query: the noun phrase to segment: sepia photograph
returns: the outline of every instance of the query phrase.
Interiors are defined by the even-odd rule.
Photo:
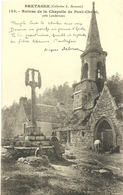
[[[1,31],[2,37],[1,99],[1,194],[4,195],[110,195],[123,195],[123,66],[123,0],[104,0],[86,1],[82,0],[70,1],[51,0],[43,1],[25,1],[17,0],[15,1],[2,1],[2,27]]]

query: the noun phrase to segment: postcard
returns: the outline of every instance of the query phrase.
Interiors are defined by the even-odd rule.
[[[122,66],[123,58],[123,0],[94,0],[96,2],[79,0],[73,1],[42,1],[2,1],[2,8],[2,96],[2,127],[1,140],[2,170],[1,175],[2,181],[2,193],[11,195],[16,194],[34,195],[43,194],[63,195],[90,194],[120,194],[123,189],[121,182],[123,178],[121,174],[122,170],[123,104],[123,70]]]

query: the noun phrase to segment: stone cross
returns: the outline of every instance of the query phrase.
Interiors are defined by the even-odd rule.
[[[32,69],[28,68],[25,73],[25,85],[28,86],[28,84],[31,88],[31,123],[32,127],[36,127],[36,123],[35,112],[36,105],[35,98],[35,88],[37,87],[41,88],[41,78],[39,70]],[[39,74],[38,75],[38,77],[36,81],[36,77],[35,73]]]

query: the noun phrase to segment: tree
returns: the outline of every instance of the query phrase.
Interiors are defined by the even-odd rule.
[[[42,95],[43,96],[39,95],[39,97],[37,99],[37,103],[40,103],[52,105],[57,105],[57,103],[60,103],[65,105],[65,108],[69,111],[67,112],[72,111],[72,96],[71,98],[73,90],[72,87],[69,86],[68,82],[65,82],[64,84],[57,86],[54,85],[53,88],[47,88]]]
[[[123,103],[123,78],[121,78],[121,77],[117,72],[116,74],[112,76],[109,78],[108,77],[107,83],[110,91],[113,97],[115,97],[116,103]]]
[[[51,88],[47,88],[44,92],[41,98],[41,103],[49,105],[56,105],[57,104],[57,100],[54,96],[53,91]]]
[[[3,108],[2,111],[2,139],[3,137],[5,138],[9,138],[13,137],[13,132],[15,128],[16,120],[16,118],[19,106],[16,102],[13,102],[12,106]]]

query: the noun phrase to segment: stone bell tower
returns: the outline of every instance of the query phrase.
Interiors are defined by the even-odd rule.
[[[93,107],[94,107],[95,102],[94,104],[95,99],[99,96],[99,94],[102,90],[104,83],[104,82],[106,79],[106,67],[105,63],[107,54],[107,52],[103,51],[102,47],[101,46],[100,38],[96,18],[95,5],[93,1],[91,20],[87,39],[85,51],[80,55],[82,64],[81,69],[81,80],[80,82],[73,85],[74,90],[73,97],[74,97],[73,108],[74,110],[82,108],[85,109],[89,109]]]

